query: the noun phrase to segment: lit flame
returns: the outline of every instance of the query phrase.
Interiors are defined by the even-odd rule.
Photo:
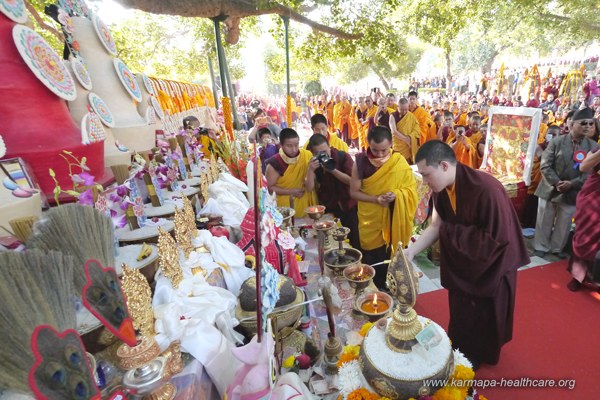
[[[377,307],[377,295],[375,292],[373,299],[373,306],[376,307]]]
[[[363,267],[361,267],[358,275],[358,278],[361,278],[363,273]]]

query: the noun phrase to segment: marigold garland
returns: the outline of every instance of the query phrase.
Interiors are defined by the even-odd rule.
[[[233,126],[232,111],[230,98],[226,96],[222,98],[223,114],[225,125],[226,130],[228,134],[229,140],[233,140]]]
[[[286,118],[287,126],[290,127],[292,126],[292,99],[291,95],[289,95],[287,96],[286,105]]]
[[[380,396],[374,393],[370,392],[367,389],[361,388],[352,392],[348,395],[347,400],[379,400]]]
[[[359,333],[362,337],[365,337],[369,330],[371,329],[374,324],[375,323],[370,322],[367,322],[360,328]]]

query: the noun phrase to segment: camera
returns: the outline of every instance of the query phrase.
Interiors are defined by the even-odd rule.
[[[331,157],[330,158],[326,152],[319,152],[315,157],[316,160],[326,169],[330,171],[334,170],[335,168],[335,162]]]

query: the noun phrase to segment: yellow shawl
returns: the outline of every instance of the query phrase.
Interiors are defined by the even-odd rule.
[[[358,201],[359,232],[361,247],[366,250],[372,250],[385,245],[391,245],[394,251],[401,240],[404,245],[408,244],[412,233],[413,223],[418,201],[416,189],[416,182],[411,169],[404,157],[397,153],[393,153],[389,160],[370,177],[362,180],[362,192],[374,196],[390,192],[394,193],[396,197],[392,219],[390,215],[390,210],[388,206],[383,207],[375,203]]]
[[[303,188],[308,165],[312,157],[312,153],[301,148],[297,163],[289,164],[284,174],[276,181],[276,186],[287,189],[298,188]],[[303,196],[299,198],[294,198],[294,202],[295,216],[299,218],[305,216],[305,208],[317,204],[317,198],[315,192],[311,191],[312,192],[305,192]],[[280,207],[290,207],[290,196],[282,195],[284,196],[277,195],[277,205]]]
[[[338,150],[341,151],[348,153],[348,146],[344,141],[339,138],[336,133],[333,133],[329,132],[329,146]],[[304,146],[304,149],[308,149],[308,147],[309,141],[307,140]]]

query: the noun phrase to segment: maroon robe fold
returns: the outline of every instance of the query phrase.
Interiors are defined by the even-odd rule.
[[[440,229],[441,269],[441,283],[449,292],[450,318],[448,333],[454,347],[458,348],[470,359],[490,364],[497,364],[501,346],[512,339],[512,333],[517,269],[530,261],[523,238],[518,218],[503,186],[489,174],[469,168],[458,163],[456,169],[456,215],[453,210],[446,190],[434,195],[434,205],[442,220]]]

